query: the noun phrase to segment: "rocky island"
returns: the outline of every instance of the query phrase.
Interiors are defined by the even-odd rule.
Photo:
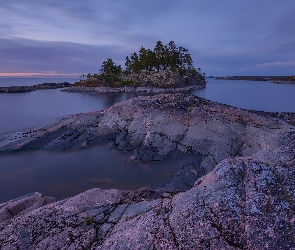
[[[95,93],[120,93],[124,92],[131,93],[129,92],[142,93],[146,92],[150,93],[177,92],[190,90],[202,88],[206,87],[206,81],[203,76],[200,75],[184,76],[179,73],[168,70],[164,70],[157,72],[155,71],[134,73],[123,77],[130,84],[126,84],[108,85],[98,86],[94,83],[87,84],[87,81],[83,81],[75,84],[69,88],[62,90],[66,92]]]
[[[60,83],[43,83],[31,86],[16,86],[4,87],[0,87],[0,93],[16,93],[29,92],[38,90],[49,89],[66,88],[71,86],[73,84],[71,84],[67,82],[64,82]]]
[[[163,94],[151,97],[138,97],[118,103],[106,110],[68,116],[55,123],[38,129],[0,136],[0,152],[19,150],[47,149],[77,147],[88,147],[96,144],[109,143],[122,152],[129,155],[132,161],[161,161],[177,155],[192,155],[201,160],[192,168],[182,167],[180,172],[190,176],[193,183],[180,190],[174,190],[168,185],[131,191],[123,190],[103,190],[96,188],[61,201],[35,193],[0,204],[0,249],[7,249],[295,249],[294,233],[295,229],[295,140],[294,113],[272,113],[249,111],[224,105],[191,95],[175,94]]]
[[[129,58],[127,55],[125,64],[126,69],[122,70],[121,65],[117,66],[110,57],[102,63],[100,73],[91,75],[90,73],[82,76],[88,78],[76,83],[71,87],[63,90],[69,92],[85,92],[108,93],[131,92],[149,92],[153,93],[166,92],[175,92],[184,91],[192,89],[203,88],[206,86],[205,74],[201,72],[200,68],[196,69],[194,68],[192,59],[186,48],[176,46],[174,41],[170,41],[168,45],[164,45],[159,40],[153,50],[141,47],[137,54],[135,51]]]

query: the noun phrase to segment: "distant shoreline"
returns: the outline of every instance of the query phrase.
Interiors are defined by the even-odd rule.
[[[227,76],[225,77],[215,77],[216,80],[239,80],[256,81],[269,81],[278,84],[295,84],[295,76]]]
[[[61,83],[43,83],[31,86],[16,86],[4,87],[0,87],[0,93],[18,93],[29,92],[38,90],[51,89],[64,88],[72,86],[72,84],[68,82],[63,82]]]

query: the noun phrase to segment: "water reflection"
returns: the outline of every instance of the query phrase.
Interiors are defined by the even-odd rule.
[[[245,109],[266,111],[273,112],[295,112],[295,101],[294,97],[295,89],[295,84],[275,84],[271,82],[263,81],[249,81],[227,80],[219,80],[209,79],[208,84],[206,88],[192,91],[189,93],[211,100]]]
[[[120,153],[115,148],[104,145],[98,146],[83,150],[37,151],[29,151],[7,154],[1,154],[0,159],[0,203],[23,195],[29,193],[37,191],[49,196],[53,196],[59,199],[65,198],[95,187],[106,189],[114,188],[129,189],[136,189],[144,186],[157,184],[162,182],[175,173],[182,165],[175,158],[164,162],[150,163],[139,163],[129,160],[128,156]]]
[[[0,134],[29,130],[29,129],[46,125],[55,121],[59,118],[63,116],[97,110],[103,110],[108,108],[115,103],[123,100],[137,96],[135,93],[100,94],[72,93],[63,92],[57,89],[54,90],[43,90],[27,93],[5,94],[1,94],[0,99]]]

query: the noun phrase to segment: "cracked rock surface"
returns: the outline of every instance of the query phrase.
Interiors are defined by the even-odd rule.
[[[295,139],[294,126],[288,123],[292,115],[271,114],[262,112],[251,112],[216,103],[195,96],[177,94],[135,98],[114,105],[107,110],[70,116],[48,126],[23,133],[1,136],[0,147],[2,151],[32,148],[59,148],[87,146],[108,141],[120,150],[129,154],[132,159],[140,161],[163,160],[173,154],[194,154],[202,156],[202,161],[197,170],[201,173],[193,186],[187,191],[176,193],[158,189],[130,191],[93,189],[70,198],[45,205],[38,199],[45,199],[41,196],[33,195],[36,206],[26,210],[26,206],[9,217],[1,216],[14,201],[0,204],[0,249],[7,249],[295,249],[295,175],[294,171]],[[27,198],[20,197],[18,203]],[[54,201],[47,197],[48,203]],[[282,121],[285,116],[289,119]]]

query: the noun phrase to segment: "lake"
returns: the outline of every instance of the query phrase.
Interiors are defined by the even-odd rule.
[[[19,86],[31,86],[36,85],[42,83],[57,83],[66,82],[73,83],[80,80],[76,77],[48,77],[50,78],[38,77],[0,77],[0,87]]]
[[[205,89],[198,90],[191,92],[194,94],[211,100],[241,108],[253,110],[258,110],[274,112],[295,112],[295,100],[294,96],[295,92],[295,84],[276,84],[266,81],[248,81],[226,80],[220,80],[208,79],[208,83]]]
[[[40,150],[6,154],[0,155],[0,203],[8,200],[35,191],[61,199],[95,187],[107,189],[111,188],[136,189],[143,186],[156,184],[162,182],[170,175],[176,172],[179,166],[176,161],[172,160],[165,163],[149,164],[138,163],[129,161],[127,156],[121,154],[111,147],[102,145],[82,150],[70,150],[46,151]],[[78,113],[105,109],[117,102],[136,96],[136,94],[129,93],[113,94],[92,94],[68,93],[56,89],[52,90],[40,90],[26,93],[6,94],[0,94],[0,134],[27,130],[35,127],[39,127],[55,121],[63,116]],[[189,93],[212,100],[238,107],[248,109],[270,111],[295,111],[295,85],[281,84],[274,84],[270,82],[263,82],[219,80],[209,79],[207,87],[203,89],[191,91]],[[47,79],[35,78],[31,79],[18,78],[14,79],[0,78],[0,86],[32,85],[47,82],[73,82],[78,79],[53,78]]]

